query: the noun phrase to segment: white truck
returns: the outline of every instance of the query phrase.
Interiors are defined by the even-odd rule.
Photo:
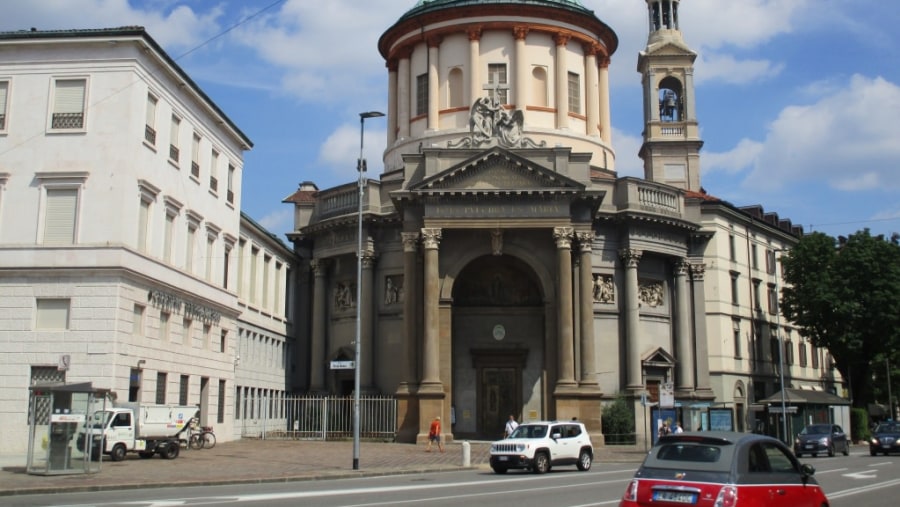
[[[91,459],[99,459],[101,453],[109,455],[112,461],[122,461],[128,452],[137,452],[141,458],[151,458],[155,453],[166,459],[174,459],[179,455],[182,436],[192,418],[196,416],[199,410],[196,406],[144,404],[137,403],[121,403],[93,412],[85,424],[83,431],[90,433],[87,440],[84,434],[78,435],[77,446],[80,451],[84,451],[85,442],[91,441]]]

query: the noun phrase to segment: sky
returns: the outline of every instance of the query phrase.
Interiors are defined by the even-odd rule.
[[[868,227],[874,235],[900,232],[900,27],[900,10],[886,0],[681,0],[679,15],[683,40],[699,55],[695,64],[697,115],[701,129],[701,183],[707,192],[739,207],[759,204],[809,231],[846,236]],[[306,180],[323,189],[355,181],[360,139],[359,112],[386,111],[388,74],[376,40],[417,2],[411,0],[1,0],[0,31],[102,28],[141,25],[255,144],[244,158],[242,211],[280,237],[292,229],[292,206],[281,202]],[[644,176],[638,155],[643,124],[640,76],[636,70],[638,52],[646,47],[648,28],[646,0],[580,0],[617,33],[619,44],[610,66],[612,139],[619,176]],[[386,139],[384,118],[365,121],[364,153],[371,178],[380,174]]]

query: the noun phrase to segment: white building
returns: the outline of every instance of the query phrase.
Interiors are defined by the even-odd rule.
[[[243,152],[253,145],[244,133],[215,105],[141,27],[94,30],[0,33],[0,417],[6,423],[0,441],[0,454],[17,454],[27,450],[29,385],[37,381],[92,382],[95,387],[108,388],[121,400],[199,405],[203,422],[215,426],[221,441],[234,437],[234,399],[239,387],[284,390],[284,376],[270,364],[238,362],[239,353],[284,354],[289,324],[284,308],[292,259],[290,252],[240,213]],[[269,373],[254,376],[251,366]]]

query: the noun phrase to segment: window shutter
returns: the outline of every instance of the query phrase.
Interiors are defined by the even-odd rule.
[[[48,245],[73,244],[74,240],[75,221],[78,193],[78,189],[48,189],[46,205],[43,244]]]
[[[56,94],[54,104],[54,113],[82,113],[84,104],[85,84],[85,80],[58,80],[56,83]]]
[[[156,108],[157,104],[157,99],[151,95],[148,95],[147,100],[146,121],[146,125],[153,127],[155,127]]]

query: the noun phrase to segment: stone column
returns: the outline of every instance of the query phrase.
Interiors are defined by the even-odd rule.
[[[312,314],[312,324],[310,346],[310,392],[322,392],[326,391],[324,366],[326,362],[325,319],[328,306],[327,301],[326,279],[328,263],[327,259],[314,259],[309,263],[314,276],[314,292]]]
[[[592,248],[593,232],[583,232],[578,234],[580,257],[580,273],[579,288],[580,292],[581,368],[581,384],[594,386],[598,383],[597,379],[594,330],[593,291]]]
[[[600,136],[600,92],[597,62],[597,53],[599,49],[599,44],[583,44],[584,53],[586,110],[587,126],[586,134],[590,136]]]
[[[372,389],[374,385],[373,378],[373,353],[375,348],[373,343],[374,329],[373,308],[377,301],[374,291],[374,272],[375,256],[369,252],[364,252],[362,256],[362,272],[361,287],[362,301],[356,301],[361,305],[360,310],[361,327],[360,332],[360,360],[361,366],[360,375],[361,391],[365,392]]]
[[[600,137],[607,145],[611,145],[611,124],[610,105],[609,82],[609,72],[610,58],[604,56],[599,63],[599,76],[598,81],[599,85],[599,104],[600,126]]]
[[[705,288],[704,284],[705,264],[701,263],[695,263],[690,265],[691,280],[693,291],[693,314],[695,342],[696,387],[698,391],[712,392],[710,381],[707,334],[705,308]]]
[[[528,63],[526,47],[526,39],[528,32],[528,26],[515,26],[513,32],[515,43],[515,80],[512,87],[514,96],[510,98],[510,103],[515,104],[517,109],[521,111],[523,115],[527,115],[526,106],[528,98],[528,88],[531,81],[528,75]]]
[[[558,280],[557,295],[557,312],[558,316],[557,333],[559,360],[559,374],[556,387],[570,387],[575,385],[574,370],[573,316],[571,243],[573,236],[573,227],[556,227],[553,231],[553,236],[556,242],[558,259],[557,276]]]
[[[676,355],[677,362],[676,369],[676,390],[687,393],[693,391],[693,369],[694,361],[692,350],[690,327],[691,318],[689,308],[690,308],[687,284],[687,274],[690,266],[685,259],[679,259],[675,265],[675,327]]]
[[[468,30],[469,46],[469,63],[468,67],[469,71],[469,95],[467,104],[472,105],[476,98],[480,96],[481,92],[480,77],[479,68],[480,70],[480,38],[482,33],[480,28],[471,28]]]
[[[400,365],[403,369],[400,390],[409,391],[417,379],[416,356],[417,344],[415,339],[416,335],[416,299],[415,295],[416,279],[416,258],[419,233],[411,233],[401,232],[404,253],[403,276],[403,341],[401,349],[402,355]]]
[[[556,70],[556,100],[557,122],[557,128],[562,129],[568,128],[568,78],[567,55],[567,46],[570,36],[563,34],[555,34],[554,38],[556,50],[555,66]]]
[[[422,389],[438,391],[442,389],[440,377],[439,329],[439,289],[440,285],[439,264],[439,245],[441,238],[441,228],[423,228],[421,232],[423,240],[425,262],[424,269],[424,330],[423,353],[423,370]]]
[[[620,253],[625,273],[625,288],[624,301],[626,317],[627,381],[627,389],[636,391],[643,389],[641,357],[641,344],[639,328],[639,297],[638,274],[638,264],[642,255],[642,251],[634,249],[622,249]]]
[[[406,50],[404,53],[399,55],[397,83],[397,133],[398,139],[408,138],[410,135],[409,125],[410,121],[410,62],[411,50]]]
[[[428,105],[427,130],[439,130],[439,78],[438,71],[441,37],[429,37],[427,41],[429,58],[428,75]]]
[[[398,114],[398,95],[398,61],[395,59],[390,59],[387,64],[388,68],[388,104],[387,127],[387,147],[391,147],[396,140],[397,136]]]

